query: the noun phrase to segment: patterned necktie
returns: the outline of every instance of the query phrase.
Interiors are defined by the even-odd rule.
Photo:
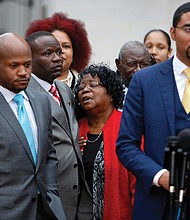
[[[14,96],[13,101],[17,104],[18,108],[18,119],[21,126],[24,132],[28,142],[35,164],[36,164],[36,161],[37,155],[34,140],[32,129],[30,123],[26,110],[24,106],[24,100],[23,95],[19,94],[18,94]]]
[[[55,85],[51,85],[49,92],[53,95],[53,97],[58,104],[60,105],[60,97],[56,88]]]
[[[182,101],[183,106],[187,114],[190,112],[190,68],[186,68],[184,71],[184,72],[187,77],[186,85],[185,88],[183,96]]]

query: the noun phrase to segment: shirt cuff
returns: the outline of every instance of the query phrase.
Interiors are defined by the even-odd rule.
[[[158,181],[162,174],[168,170],[165,169],[163,169],[159,171],[154,177],[153,181],[153,185],[158,186],[156,187],[160,187],[160,184],[159,186]]]

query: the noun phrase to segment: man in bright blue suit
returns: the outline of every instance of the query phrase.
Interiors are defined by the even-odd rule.
[[[190,113],[186,112],[182,104],[182,99],[185,88],[187,77],[183,71],[190,66],[190,2],[180,6],[175,12],[173,18],[173,23],[170,32],[172,38],[176,43],[176,54],[170,59],[162,63],[148,67],[135,73],[130,84],[126,98],[122,117],[120,130],[117,142],[117,154],[119,159],[126,168],[130,170],[137,178],[135,198],[133,214],[133,220],[158,220],[169,219],[166,215],[166,208],[168,196],[170,173],[164,165],[165,148],[167,144],[168,137],[172,135],[176,135],[182,130],[186,128],[190,128]],[[144,152],[140,149],[142,134],[144,137]],[[190,101],[190,93],[189,95],[189,103]]]

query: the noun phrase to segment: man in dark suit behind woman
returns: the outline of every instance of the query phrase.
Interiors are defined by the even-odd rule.
[[[168,192],[169,188],[169,178],[170,174],[164,164],[165,147],[167,146],[167,140],[169,136],[176,135],[182,130],[186,128],[190,128],[189,113],[190,110],[187,111],[185,106],[182,102],[187,80],[186,70],[190,65],[190,2],[179,7],[175,12],[173,18],[173,24],[170,30],[170,34],[172,38],[176,43],[176,54],[171,59],[141,70],[134,75],[131,81],[126,98],[121,121],[119,136],[117,142],[117,155],[124,166],[131,171],[137,177],[133,215],[133,220],[157,220],[168,219],[164,214],[167,203]],[[142,134],[144,137],[144,153],[140,148]],[[188,94],[188,103],[190,103],[190,94]]]
[[[65,220],[66,218],[58,195],[57,172],[58,161],[55,155],[55,149],[53,149],[51,123],[51,107],[47,96],[38,92],[27,88],[30,77],[32,66],[32,58],[30,49],[27,43],[17,35],[12,33],[6,33],[0,36],[0,101],[1,105],[0,112],[0,189],[0,220],[7,220]],[[28,122],[27,125],[32,128],[30,135],[26,135],[26,131],[22,127],[22,122],[19,123],[20,116],[17,103],[13,100],[18,96],[22,98],[24,103],[23,110],[25,110],[24,119]],[[32,138],[36,155],[32,155],[30,141],[27,140],[29,136]]]

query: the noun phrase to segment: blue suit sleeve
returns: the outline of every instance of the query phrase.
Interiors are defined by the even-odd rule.
[[[124,166],[128,169],[137,177],[137,181],[144,190],[148,193],[152,185],[153,179],[155,175],[162,167],[151,158],[151,155],[149,155],[141,149],[141,144],[142,136],[145,135],[145,144],[146,142],[146,132],[144,128],[144,122],[146,117],[147,117],[144,111],[144,106],[145,100],[144,93],[144,89],[141,84],[142,77],[139,78],[140,74],[135,74],[130,84],[126,97],[121,120],[119,135],[117,141],[117,146],[116,151],[119,159]]]

